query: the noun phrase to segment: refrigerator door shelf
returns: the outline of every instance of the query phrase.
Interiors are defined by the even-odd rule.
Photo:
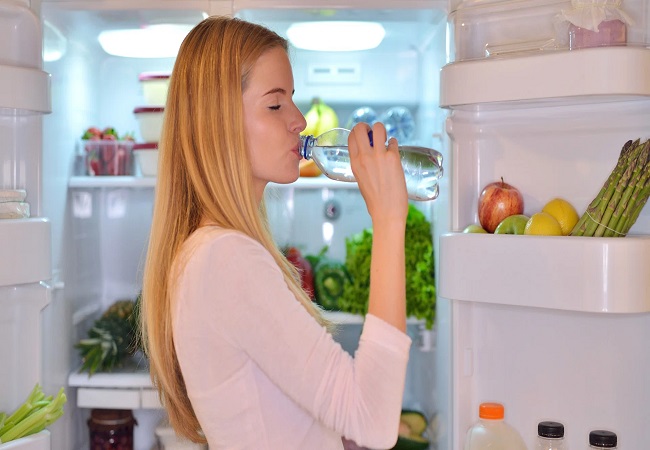
[[[0,450],[50,450],[50,435],[49,431],[45,430],[36,434],[15,440],[16,441],[11,441],[5,444],[0,444]]]
[[[650,289],[650,236],[630,236],[623,238],[599,238],[547,236],[487,235],[482,234],[453,233],[440,236],[440,269],[439,292],[441,297],[463,301],[554,309],[594,313],[650,313],[650,299],[647,294]]]
[[[38,282],[51,279],[51,233],[49,220],[45,218],[32,218],[30,219],[12,219],[0,220],[0,248],[3,254],[11,255],[11,258],[0,259],[0,286],[7,286]]]
[[[0,65],[0,108],[4,108],[21,112],[24,114],[46,114],[51,112],[50,81],[50,74],[38,69],[27,68],[23,67]]]
[[[516,58],[486,59],[450,63],[441,69],[441,107],[453,109],[499,109],[537,105],[560,105],[574,103],[598,103],[650,97],[650,80],[646,75],[650,70],[650,51],[644,47],[607,47],[551,52]]]

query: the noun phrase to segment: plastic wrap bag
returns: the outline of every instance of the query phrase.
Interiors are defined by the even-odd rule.
[[[568,10],[561,10],[560,18],[578,27],[588,30],[597,32],[601,23],[606,21],[619,20],[627,25],[632,25],[633,21],[631,17],[622,10],[622,0],[572,0],[572,8]]]

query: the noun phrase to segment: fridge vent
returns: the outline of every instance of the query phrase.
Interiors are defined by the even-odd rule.
[[[308,68],[307,84],[359,84],[361,81],[361,67],[357,64],[350,65],[310,65]]]

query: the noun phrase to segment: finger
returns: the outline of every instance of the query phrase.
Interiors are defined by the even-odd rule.
[[[385,144],[387,135],[385,127],[383,123],[379,122],[375,122],[372,127],[373,134],[374,148],[385,150],[386,146]]]
[[[399,146],[398,143],[397,139],[395,137],[391,137],[388,141],[387,146],[387,150],[390,151],[398,151]]]
[[[350,148],[351,156],[357,156],[360,151],[370,151],[370,145],[368,135],[370,128],[369,124],[363,123],[359,123],[355,125],[350,136],[348,144]]]

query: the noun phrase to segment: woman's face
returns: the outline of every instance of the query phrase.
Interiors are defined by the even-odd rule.
[[[299,177],[299,134],[306,126],[306,122],[302,114],[293,102],[292,98],[294,87],[292,70],[286,51],[281,48],[274,48],[267,51],[256,61],[249,76],[246,89],[243,94],[244,124],[248,148],[252,162],[253,182],[260,200],[267,182],[290,183]]]

